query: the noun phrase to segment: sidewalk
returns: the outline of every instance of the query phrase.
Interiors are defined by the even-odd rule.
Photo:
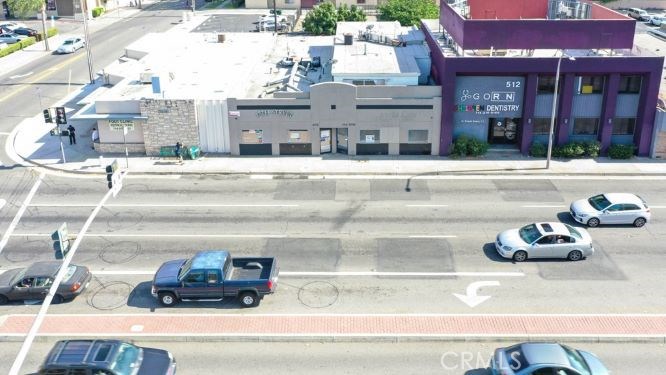
[[[288,341],[321,340],[348,341],[393,340],[399,341],[420,340],[430,341],[455,339],[469,341],[494,339],[513,340],[557,340],[597,342],[666,342],[666,315],[631,314],[615,315],[531,315],[397,314],[168,314],[122,314],[68,314],[46,315],[38,335],[42,337],[111,337],[133,339],[138,337],[165,338],[169,340],[204,341],[279,340]],[[30,329],[35,315],[7,315],[0,323],[0,335],[7,340],[22,339]]]

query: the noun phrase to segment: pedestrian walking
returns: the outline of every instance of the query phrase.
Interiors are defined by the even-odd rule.
[[[175,148],[175,154],[181,164],[183,162],[182,151],[182,143],[178,142],[177,141]]]
[[[99,134],[96,128],[93,128],[92,131],[92,137],[91,135],[93,146],[92,144],[92,149],[94,149],[94,143],[98,142],[99,140]]]
[[[70,145],[75,144],[76,144],[75,128],[70,124],[67,129],[69,133],[69,137]]]

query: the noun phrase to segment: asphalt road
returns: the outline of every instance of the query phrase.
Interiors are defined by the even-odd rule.
[[[383,374],[490,375],[486,368],[494,348],[512,345],[512,342],[452,343],[431,342],[413,343],[322,343],[246,342],[236,343],[216,342],[198,343],[176,342],[145,342],[140,340],[134,343],[141,346],[163,348],[173,353],[178,365],[177,374],[216,374],[221,373],[244,374]],[[601,358],[614,375],[661,374],[666,366],[666,347],[656,344],[587,344],[575,343],[566,343],[575,348],[592,352]],[[35,342],[23,368],[25,373],[37,370],[41,362],[53,345],[53,341],[45,342]],[[20,347],[20,343],[0,342],[0,372],[5,373]]]
[[[87,292],[70,303],[50,307],[53,313],[199,313],[504,313],[663,313],[666,309],[663,268],[666,264],[662,244],[666,229],[663,218],[666,203],[663,181],[543,180],[329,180],[323,181],[226,179],[212,176],[152,179],[127,179],[120,195],[100,211],[78,249],[73,261],[99,271]],[[370,275],[281,276],[278,294],[267,297],[257,309],[240,310],[235,300],[222,303],[184,303],[173,309],[160,308],[148,293],[153,272],[166,260],[187,257],[201,249],[221,249],[240,255],[278,256],[282,272],[477,272],[475,276]],[[645,227],[617,226],[590,229],[598,253],[583,261],[574,263],[557,260],[531,261],[518,264],[498,258],[492,243],[498,231],[536,221],[571,221],[566,210],[571,200],[610,190],[638,192],[653,208],[654,220]],[[0,254],[0,270],[27,265],[33,261],[54,259],[49,235],[65,221],[75,235],[106,190],[104,182],[93,179],[68,179],[46,176]],[[480,294],[493,297],[473,310],[452,295],[463,292],[472,281],[497,280],[500,286],[481,289]],[[13,304],[0,307],[0,314],[37,312],[38,306]],[[14,218],[13,207],[20,206],[26,193],[16,195],[0,223],[6,229]],[[485,272],[518,273],[519,277],[483,276]]]

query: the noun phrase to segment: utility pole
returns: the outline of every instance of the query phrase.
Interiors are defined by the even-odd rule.
[[[277,19],[278,19],[277,15],[276,6],[276,1],[278,0],[273,0],[273,5],[274,23],[274,35],[277,35],[278,33],[278,23]]]
[[[45,51],[49,51],[48,37],[46,25],[46,5],[45,1],[42,5],[41,10],[41,16],[42,20],[43,32],[45,47]]]
[[[88,26],[88,14],[87,5],[84,0],[80,0],[81,8],[83,16],[83,20],[85,39],[85,43],[87,58],[89,73],[90,83],[94,84],[95,80],[93,72],[93,62],[90,44],[90,40]]]

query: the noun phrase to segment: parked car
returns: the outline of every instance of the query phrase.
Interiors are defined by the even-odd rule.
[[[78,37],[73,37],[65,40],[61,46],[57,48],[56,53],[63,54],[72,53],[85,46],[85,42],[82,38]]]
[[[572,261],[578,261],[594,253],[591,237],[587,231],[581,228],[575,228],[567,224],[557,222],[532,223],[518,229],[512,229],[501,232],[497,235],[495,245],[497,251],[502,257],[511,259],[520,262],[533,258],[565,258]]]
[[[649,22],[650,24],[655,26],[659,26],[666,21],[666,14],[663,14],[659,15],[652,15]]]
[[[646,11],[642,9],[638,8],[629,8],[628,12],[628,16],[640,21],[648,21],[650,17],[649,13]]]
[[[18,28],[24,28],[27,26],[24,24],[19,22],[5,21],[0,21],[0,28],[6,28],[12,30]]]
[[[274,31],[275,29],[275,25],[274,21],[269,19],[265,21],[259,22],[256,25],[256,31]],[[288,23],[280,22],[279,21],[277,30],[280,31],[287,31],[289,27]]]
[[[60,261],[44,261],[34,263],[26,268],[22,268],[12,269],[0,274],[0,305],[5,304],[9,301],[28,300],[35,300],[44,299],[50,289],[57,274],[62,264]],[[70,265],[65,276],[60,284],[56,294],[53,299],[53,303],[60,303],[67,299],[71,299],[80,294],[88,285],[92,277],[92,275],[87,267],[82,266]]]
[[[276,17],[272,14],[265,14],[259,17],[259,22],[263,22],[270,21],[274,22]],[[278,15],[277,18],[278,23],[282,23],[287,22],[287,17],[283,15]]]
[[[584,224],[590,227],[595,227],[601,224],[631,224],[637,227],[641,227],[649,221],[651,216],[650,210],[645,201],[640,197],[634,194],[624,193],[604,193],[589,198],[575,201],[570,205],[570,214],[577,222]]]
[[[172,375],[176,373],[176,362],[171,353],[166,350],[136,346],[130,343],[118,340],[108,340],[63,340],[56,343],[47,356],[39,370],[38,375],[49,375],[53,374],[64,375],[94,374],[113,375]]]
[[[276,258],[232,258],[228,251],[203,251],[196,254],[193,258],[168,261],[159,268],[154,277],[151,290],[151,294],[164,306],[172,306],[181,301],[195,300],[202,301],[219,301],[226,297],[238,298],[242,307],[256,307],[263,296],[274,292],[277,286],[278,271]]]
[[[38,31],[34,29],[28,28],[18,27],[20,28],[15,28],[13,31],[15,34],[22,35],[29,37],[35,37],[40,34],[39,33]]]
[[[490,362],[491,375],[610,375],[609,371],[598,357],[591,353],[556,343],[547,343],[532,342],[523,343],[504,348],[499,348],[495,350]]]
[[[13,33],[2,33],[4,34],[0,34],[0,43],[13,44],[18,42],[28,37],[26,36]]]

